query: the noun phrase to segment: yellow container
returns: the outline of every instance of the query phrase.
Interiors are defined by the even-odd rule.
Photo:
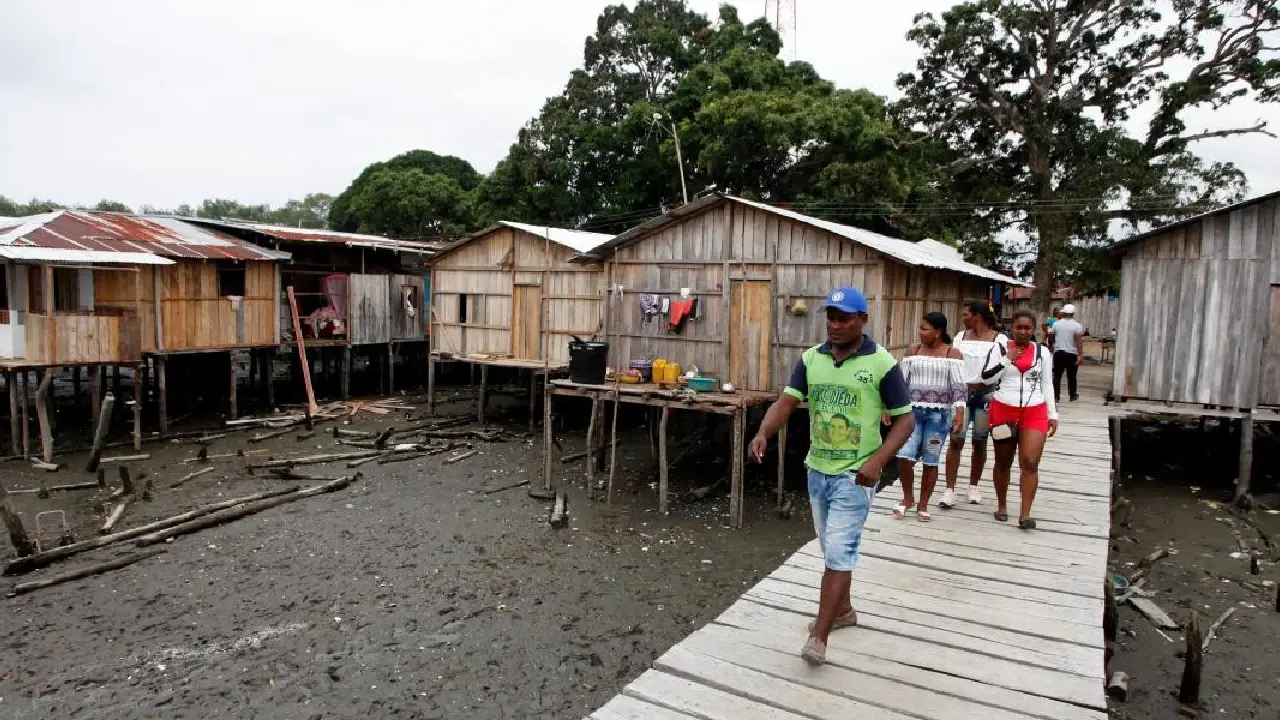
[[[667,364],[667,360],[659,358],[653,361],[652,366],[651,373],[652,382],[657,383],[661,383],[665,382],[665,368]]]
[[[678,383],[682,373],[681,365],[674,363],[669,363],[665,366],[666,376],[666,382],[670,384],[674,384]]]

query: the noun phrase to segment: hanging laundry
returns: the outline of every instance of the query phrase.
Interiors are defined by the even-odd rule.
[[[643,321],[648,324],[655,315],[659,314],[659,295],[642,293],[638,295],[638,302]]]
[[[678,333],[682,330],[686,321],[691,318],[695,307],[696,301],[692,299],[683,300],[676,300],[671,302],[671,309],[668,320],[668,329],[672,330]]]
[[[702,318],[702,313],[703,307],[697,298],[693,298],[694,308],[692,313],[692,317],[694,321],[700,321]]]
[[[660,310],[660,314],[664,315],[668,315],[670,311],[670,299],[664,296],[661,300]]]

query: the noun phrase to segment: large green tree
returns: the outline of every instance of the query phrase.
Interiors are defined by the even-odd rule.
[[[432,183],[440,192],[469,194],[480,182],[481,176],[470,163],[458,157],[441,155],[425,150],[413,150],[384,161],[375,162],[365,168],[351,184],[331,202],[328,211],[328,220],[330,228],[341,231],[357,232],[364,222],[367,229],[370,225],[367,217],[362,220],[356,211],[356,198],[365,196],[365,209],[369,208],[372,201],[367,191],[381,171],[386,170],[397,176],[401,171],[416,170],[424,176],[436,176]],[[469,225],[469,200],[457,206],[458,216],[434,219],[442,226],[463,227]],[[421,181],[413,173],[403,176],[404,182],[389,182],[385,173],[377,187],[388,188],[417,184]],[[411,224],[410,234],[418,232],[418,228],[431,226],[416,221]],[[449,184],[450,188],[446,191],[443,186]],[[389,200],[387,204],[394,204],[395,200]],[[383,226],[379,220],[374,225]]]
[[[639,0],[633,7],[611,6],[600,15],[595,34],[586,40],[583,68],[573,72],[563,92],[547,101],[541,112],[522,129],[518,140],[478,190],[478,205],[491,218],[509,216],[605,231],[623,230],[682,200],[681,163],[690,194],[707,187],[777,203],[789,203],[806,212],[910,237],[955,235],[922,208],[945,190],[935,169],[945,159],[945,147],[903,131],[891,117],[884,100],[867,91],[838,89],[805,63],[786,63],[778,57],[782,44],[778,34],[762,19],[744,23],[731,6],[722,6],[714,23],[677,0]]]
[[[968,0],[938,16],[920,14],[908,36],[924,50],[916,70],[898,78],[904,97],[899,107],[905,122],[944,141],[961,160],[949,168],[969,179],[948,184],[959,192],[952,202],[998,224],[1022,228],[1031,240],[1026,248],[1035,284],[1034,307],[1045,310],[1054,282],[1097,269],[1093,249],[1107,241],[1117,222],[1162,222],[1242,197],[1245,177],[1231,164],[1205,162],[1192,151],[1197,140],[1269,132],[1265,122],[1237,127],[1188,128],[1187,115],[1194,109],[1219,109],[1244,97],[1270,103],[1280,99],[1280,62],[1276,54],[1280,29],[1280,6],[1271,0]],[[977,249],[992,252],[989,239]],[[1148,109],[1151,119],[1138,122]]]
[[[467,194],[454,179],[438,173],[428,173],[416,167],[388,167],[379,169],[367,177],[349,203],[348,211],[355,224],[355,231],[404,238],[459,234],[468,230],[470,225]]]

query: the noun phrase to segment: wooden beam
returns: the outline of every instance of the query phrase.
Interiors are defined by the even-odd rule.
[[[19,412],[18,385],[18,373],[11,370],[6,373],[9,398],[10,432],[10,442],[11,454],[15,455],[24,454],[21,445],[21,439],[22,431],[20,425],[21,420]]]
[[[740,409],[733,415],[730,500],[729,509],[731,527],[738,528],[742,527],[743,521],[743,481],[744,441],[743,437],[745,421],[745,409]]]
[[[665,515],[669,510],[669,477],[668,454],[668,426],[670,409],[664,406],[660,410],[658,446],[659,484],[658,490],[659,494],[659,512]]]
[[[158,394],[157,401],[158,423],[161,434],[168,434],[167,393],[167,358],[159,355],[156,360],[157,390]]]
[[[288,300],[296,343],[306,395],[308,409],[313,416],[318,412],[318,407],[316,403],[310,375],[310,369],[307,359],[304,340],[293,286],[288,286],[287,291]]]
[[[1238,480],[1234,500],[1239,503],[1249,492],[1251,487],[1253,456],[1254,432],[1254,418],[1251,413],[1244,416],[1240,422],[1240,449],[1238,469]]]
[[[36,410],[40,428],[42,448],[42,458],[45,463],[52,463],[53,453],[53,443],[49,401],[54,368],[50,367],[44,369],[36,396]]]
[[[552,416],[552,395],[546,391],[544,386],[543,410],[544,456],[543,460],[544,488],[549,491],[552,487],[552,450],[554,439]]]
[[[161,272],[158,268],[153,267],[151,271],[153,282],[153,308],[155,337],[154,350],[165,350],[164,340],[163,305],[162,301],[164,296]],[[167,422],[162,424],[161,432],[165,432]],[[162,379],[164,375],[162,368],[159,372]]]

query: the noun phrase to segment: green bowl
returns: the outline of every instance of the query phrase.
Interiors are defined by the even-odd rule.
[[[697,392],[715,392],[719,387],[719,383],[716,378],[700,376],[687,379],[686,384],[689,388]]]

